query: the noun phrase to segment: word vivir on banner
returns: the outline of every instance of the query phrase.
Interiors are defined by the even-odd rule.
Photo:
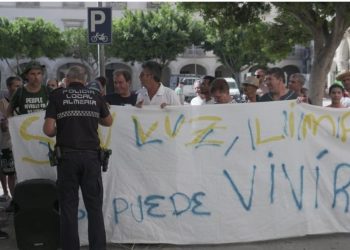
[[[212,244],[254,241],[323,233],[349,232],[350,228],[349,206],[350,202],[350,157],[348,153],[350,130],[350,112],[346,109],[333,109],[295,103],[295,100],[271,103],[167,107],[161,110],[158,106],[141,108],[112,106],[111,111],[115,118],[112,127],[99,129],[101,146],[112,149],[113,153],[109,162],[108,172],[103,174],[104,188],[104,212],[108,242],[131,243]],[[18,177],[19,181],[34,178],[56,178],[55,168],[49,168],[47,143],[55,144],[53,140],[43,135],[42,128],[44,113],[37,113],[10,118],[10,128]],[[78,213],[81,242],[87,243],[87,213],[82,203]]]

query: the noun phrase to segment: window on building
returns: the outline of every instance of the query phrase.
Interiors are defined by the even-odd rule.
[[[66,29],[75,28],[79,28],[83,27],[84,23],[84,20],[76,19],[62,19],[63,25],[65,30]]]
[[[150,9],[155,9],[160,7],[161,3],[162,2],[147,2],[147,8]]]
[[[62,4],[63,8],[83,8],[85,7],[85,3],[83,2],[63,2]]]
[[[16,2],[16,7],[19,8],[35,8],[40,7],[40,2]]]
[[[127,2],[107,2],[105,3],[106,7],[110,7],[115,10],[123,10],[127,8]]]
[[[24,18],[28,20],[29,21],[35,21],[35,17],[16,17],[16,20]]]

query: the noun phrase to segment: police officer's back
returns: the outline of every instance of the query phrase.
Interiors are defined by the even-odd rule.
[[[73,66],[68,70],[67,77],[67,88],[61,88],[57,89],[51,93],[49,103],[46,112],[43,130],[45,134],[51,137],[56,136],[56,144],[60,149],[61,153],[61,157],[58,161],[57,171],[60,209],[61,213],[61,241],[63,250],[74,249],[79,249],[78,224],[77,215],[79,200],[78,191],[80,185],[82,192],[85,205],[87,210],[89,223],[89,248],[102,250],[106,249],[106,240],[102,210],[103,193],[101,173],[101,162],[99,158],[99,146],[100,144],[97,131],[99,123],[105,126],[111,126],[113,120],[107,107],[101,96],[97,94],[92,90],[87,89],[84,85],[86,80],[85,70],[79,66]]]

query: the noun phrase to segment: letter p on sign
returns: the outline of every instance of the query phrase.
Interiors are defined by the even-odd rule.
[[[91,32],[96,32],[96,25],[99,25],[104,23],[106,19],[105,13],[103,11],[99,10],[94,10],[92,11],[91,12]]]
[[[88,8],[88,43],[91,44],[111,44],[112,32],[112,12],[111,8],[107,8],[103,7],[105,8]]]

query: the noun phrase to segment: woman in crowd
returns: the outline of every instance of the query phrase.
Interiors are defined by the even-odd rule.
[[[341,101],[344,95],[344,91],[345,91],[343,86],[341,83],[335,82],[337,83],[332,84],[329,89],[329,95],[331,99],[331,104],[326,107],[339,108],[346,108],[346,106],[342,104],[342,102]]]

